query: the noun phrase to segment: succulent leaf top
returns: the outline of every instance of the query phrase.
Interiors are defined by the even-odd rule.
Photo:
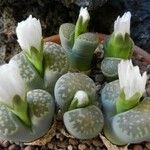
[[[138,66],[133,66],[132,62],[130,61],[132,60],[125,60],[127,61],[122,60],[119,64],[118,67],[119,81],[121,89],[123,89],[123,90],[125,94],[126,100],[130,98],[136,93],[140,93],[141,95],[142,96],[145,91],[145,87],[147,78],[146,72],[144,72],[142,76],[140,73],[140,71]]]
[[[122,34],[123,38],[124,37],[126,33],[130,34],[130,24],[131,14],[129,11],[125,13],[124,14],[122,17],[118,16],[118,17],[114,23],[114,31],[115,35]]]
[[[35,18],[31,17],[33,16],[31,14],[27,19],[19,23],[18,24],[16,29],[16,33],[18,38],[18,41],[22,49],[28,51],[30,54],[30,51],[31,47],[35,47],[38,51],[40,49],[42,37],[42,31],[40,21]]]

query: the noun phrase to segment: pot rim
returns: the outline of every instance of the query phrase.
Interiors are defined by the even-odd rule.
[[[149,64],[150,62],[150,54],[139,47],[135,45],[134,50],[134,54],[140,56],[140,60]],[[52,42],[56,43],[60,45],[61,43],[60,44],[60,39],[59,34],[55,34],[57,35],[53,35],[49,37],[44,38],[44,42]],[[97,33],[99,38],[100,43],[105,43],[103,42],[107,39],[108,35],[100,33]]]

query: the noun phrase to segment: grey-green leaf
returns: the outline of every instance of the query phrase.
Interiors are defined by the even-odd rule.
[[[119,95],[120,91],[119,80],[118,80],[111,82],[105,85],[106,86],[102,89],[101,94],[101,98],[99,99],[100,103],[102,103],[104,113],[107,118],[110,118],[116,114],[116,101]]]
[[[145,98],[139,105],[132,109],[126,112],[118,114],[119,115],[114,116],[114,117],[112,120],[112,128],[114,132],[114,133],[118,138],[120,140],[124,142],[124,144],[131,143],[137,143],[150,140],[150,98]]]
[[[65,23],[61,25],[59,30],[59,34],[62,47],[66,50],[71,50],[74,43],[74,35],[75,25],[71,23]]]
[[[1,104],[0,107],[0,138],[9,140],[17,142],[30,142],[35,140],[44,135],[50,128],[51,127],[54,115],[54,107],[55,109],[54,101],[51,95],[47,92],[43,90],[37,89],[38,90],[29,91],[27,94],[27,99],[29,106],[29,114],[31,121],[31,128],[27,127],[7,106]]]
[[[111,57],[107,57],[105,58],[104,58],[101,64],[101,69],[103,74],[110,80],[112,80],[117,79],[118,75],[118,65],[122,59],[118,58]]]
[[[103,117],[102,113],[99,108],[93,105],[85,108],[81,108],[66,112],[64,115],[64,123],[69,133],[75,137],[79,139],[89,139],[94,137],[98,135],[101,131],[103,127],[104,121],[103,122]]]
[[[99,43],[99,39],[97,34],[95,33],[85,33],[80,35],[79,35],[77,39],[75,41],[74,45],[72,49],[72,51],[78,55],[82,56],[83,57],[92,57],[94,52],[97,47]]]
[[[55,43],[54,43],[49,42],[44,44],[44,66],[45,70],[44,75],[44,80],[45,86],[50,93],[53,93],[54,88],[55,84],[59,77],[67,72],[69,67],[67,59],[65,54],[65,50],[59,45]]]
[[[10,61],[15,61],[17,64],[19,68],[21,77],[22,77],[25,82],[27,86],[28,91],[34,89],[41,88],[39,89],[44,89],[44,84],[43,80],[38,73],[31,63],[29,62],[27,58],[23,53],[24,52],[22,52],[18,54],[13,57]]]
[[[72,100],[73,100],[75,94],[78,90],[82,90],[86,92],[88,94],[89,98],[93,104],[95,100],[96,91],[96,87],[95,84],[92,79],[91,79],[87,76],[81,73],[68,73],[59,78],[60,79],[56,82],[55,89],[55,98],[58,105],[63,111],[67,111],[68,110]]]

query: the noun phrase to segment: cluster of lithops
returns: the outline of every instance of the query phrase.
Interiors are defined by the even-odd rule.
[[[87,32],[88,23],[90,19],[89,12],[88,14],[87,8],[81,8],[78,20],[77,21],[76,25],[75,25],[71,23],[66,23],[61,25],[59,31],[60,38],[62,47],[64,48],[69,62],[70,68],[70,70],[81,71],[87,71],[91,69],[91,63],[93,56],[93,54],[98,45],[99,41],[98,36],[96,33],[93,33]]]
[[[34,140],[40,137],[46,133],[50,128],[52,124],[54,115],[55,104],[53,96],[54,88],[55,84],[59,77],[68,71],[68,65],[67,58],[65,54],[65,50],[60,46],[54,43],[43,43],[41,26],[39,21],[31,16],[17,25],[16,31],[19,43],[23,51],[12,58],[9,63],[4,65],[0,67],[0,124],[0,137],[6,139],[16,141],[25,142],[29,142]]]
[[[133,66],[132,62],[128,60],[124,61],[123,60],[119,63],[118,68],[119,80],[114,81],[107,84],[105,86],[102,91],[100,101],[102,104],[103,108],[103,112],[105,116],[105,120],[104,133],[107,138],[113,143],[119,145],[123,145],[131,143],[136,143],[148,140],[150,139],[150,125],[149,127],[150,121],[149,117],[150,113],[150,98],[146,97],[143,99],[141,99],[145,91],[145,87],[147,78],[146,72],[141,76],[138,66]]]
[[[55,98],[57,103],[60,108],[64,113],[63,118],[64,123],[66,128],[70,134],[79,139],[89,139],[94,137],[97,136],[102,129],[104,124],[102,112],[98,106],[96,106],[96,88],[95,84],[92,79],[91,79],[87,76],[81,73],[68,73],[59,78],[60,79],[56,82],[55,91]]]
[[[22,142],[30,142],[35,140],[44,135],[50,129],[54,119],[55,102],[60,109],[63,115],[63,120],[65,127],[70,134],[79,139],[89,139],[97,136],[104,128],[104,134],[113,144],[122,145],[130,143],[136,143],[150,139],[150,121],[149,117],[150,113],[150,98],[147,97],[143,98],[147,77],[145,72],[142,76],[138,67],[133,65],[131,60],[125,60],[131,58],[133,51],[133,42],[129,35],[130,33],[130,20],[131,16],[130,12],[125,13],[122,17],[118,17],[114,25],[114,33],[109,37],[104,45],[104,49],[105,57],[101,64],[101,68],[104,75],[109,79],[113,80],[119,76],[119,80],[111,82],[105,85],[100,94],[99,102],[103,108],[103,115],[96,98],[96,87],[94,81],[89,77],[85,73],[91,69],[91,65],[93,54],[99,43],[98,34],[87,32],[88,24],[90,17],[87,8],[81,8],[79,16],[76,25],[70,23],[66,23],[60,26],[59,34],[62,47],[57,44],[48,42],[47,44],[43,42],[41,26],[38,19],[30,17],[18,24],[16,31],[18,39],[22,52],[13,57],[8,64],[0,65],[0,138]]]
[[[47,132],[50,127],[52,123],[54,112],[54,100],[50,94],[46,91],[40,89],[36,89],[28,91],[27,92],[26,84],[21,75],[20,76],[20,71],[15,62],[12,61],[8,63],[10,64],[6,64],[0,67],[0,138],[10,140],[16,141],[25,142],[33,141]]]
[[[141,76],[140,71],[138,66],[133,66],[131,59],[133,52],[134,44],[132,40],[129,35],[130,33],[130,20],[131,16],[130,12],[126,12],[122,17],[118,17],[114,24],[114,31],[106,41],[104,45],[104,50],[105,56],[101,64],[101,68],[103,73],[109,80],[115,80],[109,83],[105,85],[101,92],[101,96],[99,99],[101,104],[102,104],[105,123],[104,128],[104,135],[113,143],[119,145],[123,145],[131,143],[136,143],[150,140],[150,121],[149,117],[150,113],[150,97],[143,97],[145,89],[147,78],[146,71]],[[119,76],[119,80],[116,80]]]

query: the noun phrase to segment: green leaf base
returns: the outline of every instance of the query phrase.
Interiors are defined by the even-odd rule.
[[[119,97],[120,89],[118,80],[109,83],[105,85],[106,86],[102,89],[100,101],[102,103],[103,111],[105,118],[104,135],[105,133],[106,138],[110,140],[113,143],[117,145],[123,145],[133,143],[137,143],[150,140],[150,117],[149,119],[150,113],[150,98],[146,98],[135,107],[131,109],[121,113],[117,113],[116,108],[116,102],[118,95]]]
[[[43,90],[32,90],[34,91],[29,91],[27,94],[27,100],[29,107],[29,114],[31,122],[31,126],[29,127],[26,126],[10,109],[6,106],[2,104],[0,106],[0,138],[16,142],[30,142],[35,140],[44,135],[49,129],[52,123],[54,114],[54,108],[55,108],[53,99],[51,95],[47,92]]]

